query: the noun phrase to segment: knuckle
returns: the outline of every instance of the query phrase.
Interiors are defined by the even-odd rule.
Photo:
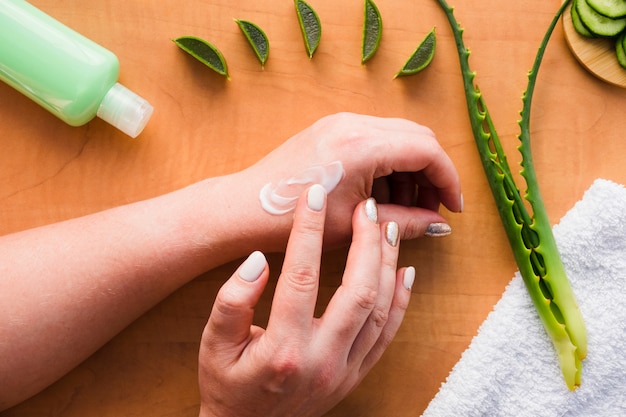
[[[378,346],[382,349],[380,350],[386,350],[391,344],[395,336],[395,333],[387,332],[383,331],[380,335],[377,341]]]
[[[409,307],[409,299],[407,298],[395,301],[393,307],[400,311],[400,313],[403,317],[406,311]]]
[[[337,375],[338,371],[336,366],[330,361],[325,361],[316,368],[316,372],[311,382],[313,391],[320,391],[324,392],[333,389],[336,381],[338,380]]]
[[[293,389],[296,383],[305,381],[311,392],[332,392],[338,385],[341,381],[342,370],[337,365],[334,361],[319,357],[311,357],[306,351],[302,349],[296,344],[288,344],[276,348],[265,365],[266,375],[269,383],[267,386],[270,392],[286,393]]]
[[[302,216],[299,220],[297,229],[295,231],[296,235],[299,240],[310,240],[312,235],[322,234],[324,229],[324,224],[323,219],[317,216]]]
[[[324,128],[326,132],[332,132],[332,135],[324,136],[334,141],[334,146],[345,147],[350,150],[354,151],[353,146],[366,138],[367,131],[359,120],[360,116],[352,113],[342,112],[327,116],[320,121],[320,128]]]
[[[270,364],[270,369],[275,377],[284,378],[292,376],[299,373],[301,365],[301,360],[298,355],[292,353],[280,352],[274,356]]]
[[[398,314],[402,316],[403,317],[409,306],[410,299],[407,297],[399,297],[395,298],[392,305],[392,309],[396,310],[398,311],[394,311],[394,314]]]
[[[319,267],[312,264],[304,263],[298,263],[300,264],[293,265],[284,273],[287,280],[294,289],[299,292],[309,292],[316,289],[318,284],[319,271]]]
[[[382,269],[395,271],[397,268],[397,257],[391,254],[383,254],[381,261],[382,267]]]
[[[378,292],[370,287],[364,286],[358,286],[353,293],[355,304],[359,307],[364,310],[370,311],[374,308],[378,296]]]
[[[425,140],[436,146],[440,146],[436,138],[436,136],[433,130],[426,126],[415,124],[416,128],[417,126],[417,131],[421,134],[420,137],[422,137],[424,141]]]
[[[225,285],[218,293],[215,299],[214,307],[218,313],[224,316],[234,316],[240,312],[243,305],[241,301],[241,297],[236,295],[233,290],[226,286]]]
[[[341,126],[353,124],[358,116],[356,114],[348,112],[338,112],[324,117],[319,121],[325,126],[323,127]]]
[[[424,223],[418,219],[411,219],[405,223],[400,234],[403,239],[411,239],[419,237],[424,235],[426,229],[426,225],[422,224]]]
[[[305,356],[300,348],[289,344],[285,344],[275,348],[268,357],[271,359],[263,361],[265,364],[265,369],[275,390],[280,390],[284,389],[289,380],[293,379],[304,372],[304,368],[306,361]]]
[[[357,126],[353,126],[347,129],[343,129],[337,137],[336,137],[334,146],[346,152],[350,152],[354,153],[354,149],[358,149],[364,141],[365,137],[365,133]]]
[[[374,323],[376,327],[381,328],[385,326],[389,318],[389,312],[382,306],[376,306],[372,311],[370,315],[370,320]]]

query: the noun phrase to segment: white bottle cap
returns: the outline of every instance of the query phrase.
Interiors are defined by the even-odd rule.
[[[106,94],[97,112],[97,116],[133,138],[137,137],[144,128],[152,114],[153,108],[147,101],[122,85],[116,82]]]

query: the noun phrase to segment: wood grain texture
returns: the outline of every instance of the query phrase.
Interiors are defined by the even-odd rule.
[[[407,118],[431,127],[459,169],[465,200],[464,214],[446,214],[454,234],[441,240],[425,239],[402,243],[400,265],[416,265],[417,277],[409,312],[396,338],[380,362],[357,389],[327,416],[371,417],[419,415],[432,398],[517,270],[477,155],[468,120],[454,42],[444,16],[434,0],[405,1],[377,0],[384,22],[383,40],[375,57],[364,66],[360,63],[363,1],[316,0],[313,4],[324,27],[320,46],[312,60],[306,55],[292,1],[176,0],[32,0],[35,5],[116,53],[121,60],[121,81],[155,105],[154,117],[140,137],[132,141],[97,119],[82,128],[68,127],[5,85],[0,85],[0,233],[4,234],[81,215],[160,194],[208,177],[234,172],[249,165],[322,116],[340,111]],[[218,288],[236,267],[236,262],[207,272],[163,301],[59,382],[1,416],[194,416],[198,410],[196,366],[199,337]],[[548,213],[555,224],[599,176],[626,184],[624,90],[597,79],[580,66],[569,50],[559,24],[547,51],[535,91],[531,122],[533,154]],[[480,2],[452,1],[472,53],[470,61],[512,165],[519,161],[516,149],[521,95],[538,46],[560,2],[553,0],[485,0]],[[178,50],[171,39],[184,35],[202,36],[220,48],[227,60],[232,78],[228,82]],[[432,26],[437,26],[437,54],[428,69],[413,77],[391,79]],[[232,18],[251,20],[263,28],[271,41],[271,53],[263,71]],[[324,255],[319,309],[320,313],[340,281],[345,258],[344,249]],[[266,321],[271,299],[271,287],[259,304],[258,323]],[[270,260],[275,280],[282,256],[273,255]]]

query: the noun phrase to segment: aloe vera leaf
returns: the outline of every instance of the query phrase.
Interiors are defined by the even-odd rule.
[[[467,107],[473,134],[486,175],[503,225],[517,264],[530,296],[547,333],[550,337],[557,352],[562,373],[568,387],[573,390],[581,384],[582,361],[587,354],[587,338],[584,323],[568,280],[553,236],[551,227],[540,192],[531,156],[529,126],[531,101],[538,71],[547,44],[555,25],[569,1],[564,2],[555,16],[540,46],[533,68],[529,73],[528,86],[524,94],[519,148],[522,155],[522,175],[526,182],[527,188],[523,198],[515,182],[485,101],[479,89],[474,83],[475,73],[471,71],[469,64],[470,51],[464,45],[463,30],[456,20],[452,9],[445,0],[437,0],[445,13],[453,33],[459,58]],[[529,201],[532,211],[532,217],[524,203],[524,198]]]
[[[539,188],[536,173],[533,167],[530,137],[530,119],[532,99],[541,62],[551,35],[559,19],[570,0],[566,0],[561,6],[551,23],[541,43],[532,68],[528,75],[529,80],[527,89],[524,93],[522,98],[523,106],[519,123],[520,129],[520,143],[519,150],[522,156],[521,173],[527,183],[527,190],[525,198],[530,202],[534,215],[534,222],[530,227],[545,238],[541,241],[541,248],[537,248],[537,252],[544,255],[546,269],[555,272],[542,277],[549,288],[554,289],[552,303],[560,309],[563,314],[565,328],[577,350],[577,354],[582,361],[587,353],[587,335],[582,316],[577,305],[559,255],[547,257],[543,253],[559,253],[552,233],[548,216]],[[548,231],[539,232],[539,228],[547,228]]]

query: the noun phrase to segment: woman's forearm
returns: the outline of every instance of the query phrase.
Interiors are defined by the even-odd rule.
[[[230,207],[223,189],[231,181],[232,177],[222,177],[202,182],[160,197],[124,206],[87,216],[6,236],[0,238],[0,275],[3,282],[0,297],[0,403],[2,409],[37,392],[73,368],[135,319],[175,290],[203,272],[241,256],[252,250],[246,246],[258,241],[246,231],[246,226],[235,218],[236,208]],[[248,216],[256,210],[247,210]]]

